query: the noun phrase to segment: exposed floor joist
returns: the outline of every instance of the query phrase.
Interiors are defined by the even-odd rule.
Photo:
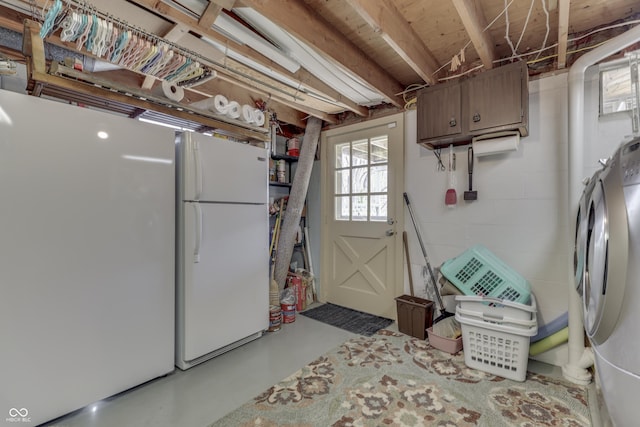
[[[273,7],[272,3],[267,0],[242,0],[242,4],[253,9],[292,35],[315,49],[321,54],[343,66],[373,87],[386,97],[388,101],[397,107],[404,106],[404,100],[398,95],[405,89],[395,78],[370,58],[359,48],[319,16],[315,14],[302,2],[286,0],[278,2],[278,7]],[[284,9],[288,13],[281,13]]]
[[[236,99],[240,102],[253,105],[255,100],[259,100],[265,102],[269,101],[269,107],[281,120],[299,127],[303,128],[307,125],[303,120],[304,115],[316,115],[331,123],[335,123],[336,120],[334,116],[309,108],[303,108],[290,101],[278,99],[263,91],[258,91],[249,85],[239,81],[232,81],[226,76],[222,83],[210,83],[219,90],[213,93],[223,93],[231,99]],[[0,6],[0,26],[21,33],[24,27],[23,21],[29,17],[16,11]],[[107,76],[112,81],[133,86],[137,78],[140,85],[140,76],[133,72],[122,69],[122,70],[107,71],[99,72],[103,77]],[[199,94],[199,90],[186,89],[185,103],[202,99],[203,95]],[[72,49],[73,45],[61,41],[58,35],[53,35],[48,38],[47,42],[60,47]],[[150,92],[159,92],[155,78],[149,77],[151,81],[151,86],[141,88]],[[169,34],[179,35],[182,27],[175,25]]]
[[[475,49],[479,56],[485,68],[490,69],[494,67],[493,62],[497,56],[494,48],[494,44],[489,32],[483,30],[487,27],[487,22],[480,4],[478,0],[452,0],[452,1],[473,44]]]
[[[569,21],[570,0],[559,0],[558,17],[558,47],[557,67],[560,69],[566,67],[568,33]]]
[[[216,19],[223,9],[230,10],[235,2],[235,0],[210,0],[209,3],[200,17],[198,21],[199,26],[203,28],[210,29]]]
[[[268,98],[288,109],[296,109],[308,115],[315,116],[334,124],[336,120],[331,111],[351,110],[360,116],[368,116],[368,109],[349,100],[317,78],[302,70],[292,74],[271,60],[267,60],[247,47],[235,44],[212,30],[200,28],[197,20],[192,18],[160,1],[154,0],[129,1],[125,16],[131,22],[144,22],[146,30],[153,29],[158,35],[167,34],[179,38],[180,45],[212,61],[202,61],[217,71],[220,78],[224,78],[230,83]],[[282,74],[294,81],[298,81],[312,91],[308,94],[297,87],[291,87],[257,72],[251,68],[229,58],[223,53],[198,37],[197,34],[203,34],[229,46],[239,53],[252,59],[261,58],[257,62]],[[101,11],[117,16],[124,12],[108,0],[93,0]],[[59,37],[51,36],[49,42],[74,50],[74,45],[60,42]],[[11,27],[17,31],[21,31],[22,22],[15,22]],[[138,85],[144,85],[145,89],[150,87],[152,80],[148,82],[139,81]],[[35,0],[40,8],[45,4],[47,0]],[[280,114],[280,117],[294,117],[295,113]],[[145,12],[145,8],[155,11],[155,15]],[[313,85],[319,86],[321,90],[315,89]],[[300,121],[296,119],[294,124],[298,125]],[[217,0],[223,3],[228,0]],[[184,28],[187,32],[181,34]],[[92,56],[85,52],[81,53]]]
[[[315,92],[343,107],[363,117],[368,116],[368,109],[353,102],[317,78],[301,68],[297,73],[292,73],[270,59],[251,49],[246,46],[240,45],[226,38],[210,28],[204,28],[200,26],[199,21],[158,0],[130,0],[133,4],[156,13],[169,21],[185,25],[191,32],[211,39],[230,48],[232,50],[292,80],[301,82]],[[227,60],[227,64],[230,68],[237,61]]]
[[[338,111],[343,109],[312,97],[269,77],[227,57],[221,52],[195,35],[191,34],[191,30],[203,32],[205,30],[198,27],[197,20],[191,18],[191,23],[187,16],[166,4],[156,0],[143,0],[130,3],[127,10],[127,18],[133,22],[144,20],[146,30],[153,29],[157,32],[160,28],[173,29],[176,23],[186,27],[189,31],[180,38],[180,46],[200,55],[199,60],[218,72],[218,77],[243,88],[254,92],[290,108],[298,109],[306,114],[318,117],[330,123],[336,123],[337,119],[326,109],[334,107]],[[94,0],[102,12],[110,13],[123,19],[116,5],[106,0]],[[164,12],[186,18],[184,22],[165,17],[161,18],[148,13],[136,3],[148,4],[155,7],[154,11],[160,15]],[[67,48],[74,49],[73,45],[63,44]],[[46,0],[35,0],[42,3]],[[84,55],[92,56],[84,51]]]
[[[390,0],[346,0],[358,13],[403,59],[424,81],[430,84],[437,83],[433,75],[440,66],[429,49],[424,44]]]

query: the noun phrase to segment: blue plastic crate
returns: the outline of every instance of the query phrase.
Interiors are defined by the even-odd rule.
[[[527,280],[521,276],[485,247],[481,245],[476,245],[458,256],[445,262],[440,269],[442,275],[459,289],[464,295],[473,295],[488,296],[516,302],[523,304],[530,304],[531,287]]]

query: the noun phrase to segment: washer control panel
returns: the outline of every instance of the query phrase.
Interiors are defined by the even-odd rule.
[[[620,157],[622,169],[623,185],[627,185],[640,184],[640,138],[636,138],[628,143],[622,148]]]

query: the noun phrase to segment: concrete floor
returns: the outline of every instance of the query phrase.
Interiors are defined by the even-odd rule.
[[[88,406],[44,425],[50,427],[111,427],[115,426],[192,427],[203,427],[217,420],[324,353],[356,335],[302,316],[297,315],[295,323],[282,325],[281,331],[268,333],[261,338],[186,371],[176,370],[171,374]],[[530,360],[528,368],[532,371],[552,376],[561,376],[561,368]],[[398,330],[395,322],[389,329]]]
[[[171,374],[91,405],[44,425],[52,427],[120,427],[139,426],[168,427],[203,427],[217,420],[324,353],[356,335],[299,315],[294,323],[282,325],[281,331],[268,333],[261,338],[185,371],[176,370]]]

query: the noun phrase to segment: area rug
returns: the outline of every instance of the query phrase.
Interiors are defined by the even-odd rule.
[[[393,320],[358,311],[329,303],[326,303],[318,307],[301,312],[299,314],[351,332],[366,336],[371,336],[380,330],[389,326]]]
[[[533,427],[538,426],[591,426],[587,389],[559,379],[528,373],[526,382],[517,382],[465,367],[463,353],[452,355],[434,349],[425,341],[383,329],[373,337],[356,337],[327,353],[210,426],[315,427],[340,426],[488,426],[492,427],[507,426]]]

